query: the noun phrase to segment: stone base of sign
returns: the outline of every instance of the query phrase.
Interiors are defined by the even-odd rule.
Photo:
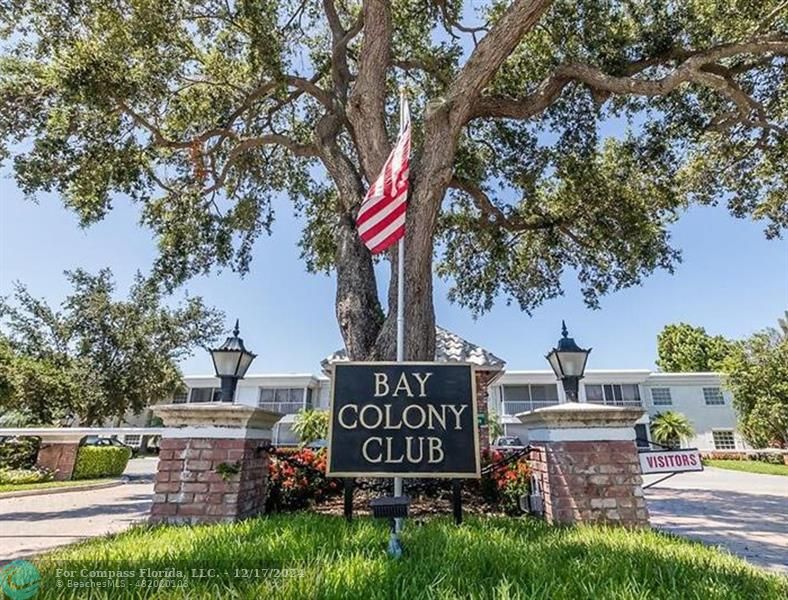
[[[42,440],[40,444],[37,457],[36,466],[49,470],[54,472],[54,480],[59,481],[65,481],[71,479],[75,465],[79,446],[79,439],[74,440],[52,441]]]
[[[198,405],[167,405],[153,408],[168,429],[161,440],[158,471],[156,475],[150,521],[160,523],[206,523],[235,521],[263,513],[267,493],[268,455],[265,449],[270,443],[272,426],[281,418],[281,414],[243,405],[206,403]]]
[[[567,403],[517,415],[527,427],[530,444],[535,448],[530,457],[532,468],[540,484],[544,500],[545,517],[549,522],[561,524],[586,523],[602,523],[629,526],[649,526],[649,519],[642,489],[642,480],[634,430],[635,422],[644,414],[641,409],[574,403]]]

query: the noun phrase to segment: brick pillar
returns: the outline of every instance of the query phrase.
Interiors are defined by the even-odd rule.
[[[263,513],[267,493],[268,455],[262,449],[270,443],[270,429],[283,415],[245,405],[213,403],[157,406],[153,409],[163,420],[167,429],[162,438],[150,517],[150,522],[190,523],[231,522]]]
[[[490,447],[488,415],[488,384],[497,373],[477,368],[475,371],[477,413],[481,418],[483,425],[479,425],[479,432],[480,442],[479,447],[481,452]]]
[[[566,403],[519,415],[520,419],[528,428],[529,443],[536,448],[531,455],[531,465],[540,483],[544,499],[545,516],[549,522],[567,524],[585,522],[599,522],[632,526],[649,526],[648,514],[644,498],[634,428],[635,422],[644,414],[641,409],[574,403]]]
[[[72,476],[76,461],[80,440],[83,435],[74,436],[64,435],[60,438],[51,439],[42,439],[40,443],[36,462],[36,466],[47,469],[54,472],[54,479],[58,481],[70,480]]]

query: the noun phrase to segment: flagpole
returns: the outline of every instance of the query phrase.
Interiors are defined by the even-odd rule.
[[[404,236],[398,240],[397,286],[397,323],[396,360],[400,362],[404,361],[404,267]],[[400,86],[400,131],[404,126],[404,116],[405,86]]]
[[[405,255],[404,236],[398,240],[397,279],[397,321],[396,358],[397,362],[402,362],[405,360],[404,333],[405,320],[404,313],[404,259]],[[406,90],[404,86],[400,86],[400,131],[404,126],[404,107]],[[403,496],[403,481],[401,477],[394,477],[394,496]],[[395,535],[398,535],[402,529],[402,519],[399,518],[395,520]]]
[[[405,350],[404,329],[405,325],[404,308],[405,303],[404,296],[404,275],[405,253],[404,236],[398,240],[397,279],[397,327],[396,358],[397,362],[403,362],[405,359]],[[406,90],[404,86],[400,86],[400,129],[404,128],[404,107]],[[394,477],[394,496],[403,496],[403,479],[400,477]],[[398,537],[402,530],[403,520],[399,518],[394,522],[395,534]]]

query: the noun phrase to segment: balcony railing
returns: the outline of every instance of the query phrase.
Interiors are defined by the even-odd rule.
[[[642,402],[640,399],[636,399],[614,400],[604,401],[596,399],[597,400],[588,400],[589,403],[610,406],[635,407],[642,407]]]
[[[292,414],[296,413],[302,409],[307,408],[303,402],[259,402],[259,408],[275,412],[286,414]]]
[[[558,404],[558,401],[503,401],[502,406],[503,414],[507,416],[513,416],[520,413],[527,412],[537,409]]]

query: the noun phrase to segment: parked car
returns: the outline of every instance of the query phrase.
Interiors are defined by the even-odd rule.
[[[116,438],[110,437],[103,437],[92,435],[83,439],[80,445],[89,446],[111,446],[123,448],[128,448],[131,452],[133,457],[137,456],[138,450],[122,442]]]
[[[525,447],[521,440],[518,436],[500,436],[494,440],[493,446],[497,449],[517,449]]]

